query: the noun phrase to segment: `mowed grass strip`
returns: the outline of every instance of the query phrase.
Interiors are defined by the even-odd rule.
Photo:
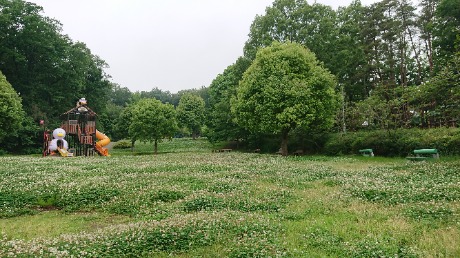
[[[112,157],[72,158],[2,157],[0,171],[0,223],[1,229],[0,256],[96,256],[109,257],[123,255],[164,257],[168,256],[187,257],[363,257],[388,256],[421,257],[438,256],[459,257],[460,217],[459,213],[460,183],[459,162],[454,160],[426,163],[411,163],[401,159],[367,159],[351,157],[283,157],[272,155],[233,152],[227,153],[211,153],[212,146],[201,140],[195,141],[200,150],[196,152],[193,139],[174,139],[163,143],[165,152],[158,155],[146,154],[149,144],[135,143],[143,155],[117,150]]]

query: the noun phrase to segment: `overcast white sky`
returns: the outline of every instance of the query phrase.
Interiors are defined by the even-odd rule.
[[[68,35],[75,41],[84,42],[93,53],[99,56],[111,66],[105,71],[112,76],[112,81],[133,91],[149,91],[155,87],[175,93],[180,90],[207,87],[218,74],[223,72],[225,68],[235,62],[238,57],[243,55],[243,47],[248,38],[249,28],[256,15],[264,15],[266,7],[271,5],[274,0],[104,0],[27,0],[44,7],[44,15],[60,21],[63,25],[63,33]],[[316,2],[335,7],[348,5],[352,0],[317,0]],[[361,0],[363,5],[368,5],[376,0]]]

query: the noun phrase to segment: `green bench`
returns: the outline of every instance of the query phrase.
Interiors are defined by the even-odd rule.
[[[373,149],[362,149],[358,151],[364,156],[372,157],[374,156]]]
[[[420,161],[430,159],[439,159],[439,153],[437,149],[417,149],[413,151],[413,152],[415,156],[413,156],[407,157],[408,160],[415,161]]]

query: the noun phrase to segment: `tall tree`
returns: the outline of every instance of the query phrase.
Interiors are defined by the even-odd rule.
[[[325,67],[334,72],[337,68],[333,60],[338,34],[336,23],[336,14],[331,7],[319,4],[309,5],[306,0],[275,0],[272,6],[267,8],[265,15],[256,17],[250,28],[249,38],[244,47],[245,56],[253,60],[256,53],[259,48],[270,46],[273,41],[286,42],[296,42],[302,44],[316,54],[318,59],[324,63]]]
[[[347,7],[339,8],[337,12],[339,35],[337,42],[337,51],[334,56],[333,60],[338,66],[336,73],[336,75],[340,83],[344,90],[345,100],[353,102],[365,99],[369,96],[370,84],[365,73],[366,71],[367,60],[365,55],[364,38],[361,32],[363,25],[363,19],[365,8],[361,5],[360,1],[354,1]]]
[[[133,149],[134,147],[135,141],[137,140],[135,136],[130,136],[129,131],[130,126],[132,122],[133,112],[134,103],[131,103],[122,110],[119,116],[115,119],[113,129],[113,135],[114,139],[131,139],[132,147]]]
[[[434,31],[435,36],[434,44],[437,49],[438,56],[440,65],[443,66],[447,64],[452,57],[456,52],[460,51],[460,0],[441,0],[438,7],[436,11],[437,25]]]
[[[194,140],[200,132],[201,128],[204,124],[205,112],[205,103],[203,99],[199,96],[194,95],[190,93],[187,93],[182,96],[177,107],[177,115],[179,123],[183,126],[187,128],[191,131]]]
[[[414,94],[412,103],[415,109],[421,114],[422,120],[425,126],[451,126],[456,124],[460,119],[460,51],[457,54],[453,56],[449,62],[440,70],[436,76],[432,77],[430,81],[420,86]]]
[[[368,77],[368,81],[372,84],[371,90],[379,85],[383,85],[389,89],[395,88],[401,80],[402,75],[400,69],[400,51],[405,51],[406,46],[401,44],[400,40],[405,37],[402,36],[404,30],[402,26],[402,22],[397,16],[398,4],[398,0],[384,0],[371,5],[366,8],[362,32],[364,39],[365,54],[367,59],[366,73]]]
[[[158,142],[162,140],[163,138],[172,136],[177,128],[176,113],[173,105],[169,104],[164,104],[160,101],[156,99],[143,99],[134,104],[131,111],[132,113],[131,123],[129,127],[129,134],[132,139],[136,139],[144,141],[154,142],[154,153],[158,153]]]
[[[424,72],[423,63],[420,44],[418,39],[419,35],[419,29],[417,25],[417,20],[416,7],[406,0],[402,0],[399,2],[398,15],[401,20],[403,29],[400,40],[401,44],[399,49],[401,54],[401,72],[402,76],[401,83],[404,85],[420,85],[425,77],[426,76]],[[409,72],[410,70],[411,63],[414,63],[413,67],[413,71]]]
[[[212,141],[226,141],[244,138],[247,133],[242,127],[235,123],[234,118],[231,112],[230,102],[232,97],[236,96],[236,90],[239,82],[242,78],[244,73],[252,62],[247,58],[240,56],[235,63],[227,67],[222,74],[220,74],[214,79],[209,87],[209,106],[207,111],[208,115],[207,119],[208,133],[207,138]]]
[[[106,103],[106,108],[105,112],[101,113],[98,114],[98,130],[103,132],[110,137],[112,141],[116,141],[119,140],[118,135],[116,131],[116,122],[125,108],[121,106],[116,105],[111,102]]]
[[[423,42],[423,47],[425,55],[428,59],[428,63],[429,71],[430,75],[432,75],[434,71],[434,53],[433,44],[434,36],[433,34],[435,26],[435,15],[437,6],[440,0],[421,0],[419,4],[421,8],[421,12],[417,20],[417,24],[419,25],[420,33],[420,37]]]
[[[237,94],[232,103],[232,110],[236,116],[238,123],[254,133],[268,133],[281,136],[281,151],[284,156],[288,154],[287,146],[289,133],[294,129],[299,128],[309,129],[328,128],[332,126],[339,98],[335,90],[336,84],[335,77],[326,69],[321,66],[312,52],[297,43],[279,43],[275,42],[269,47],[259,50],[254,61],[245,73],[237,90]]]
[[[7,81],[5,77],[0,70],[0,144],[7,135],[15,135],[17,130],[21,129],[21,124],[24,118],[24,113],[22,108],[21,99],[17,93],[12,87],[10,83]]]
[[[75,43],[66,36],[61,34],[61,24],[57,21],[40,15],[43,10],[40,6],[21,0],[0,0],[0,68],[8,78],[15,90],[21,94],[25,111],[30,116],[36,120],[46,118],[50,120],[57,120],[58,116],[74,105],[75,101],[82,97],[86,97],[96,112],[102,112],[105,107],[110,87],[107,76],[104,72],[105,62],[91,52],[84,44],[79,42]]]

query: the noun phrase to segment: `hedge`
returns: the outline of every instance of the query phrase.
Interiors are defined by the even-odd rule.
[[[317,152],[329,155],[341,155],[358,154],[360,149],[372,148],[375,155],[382,156],[406,156],[412,153],[413,149],[430,148],[436,148],[443,155],[460,155],[460,130],[456,128],[437,128],[435,129],[409,129],[387,130],[369,131],[351,132],[343,134],[339,133],[329,135],[327,140],[322,149]]]

